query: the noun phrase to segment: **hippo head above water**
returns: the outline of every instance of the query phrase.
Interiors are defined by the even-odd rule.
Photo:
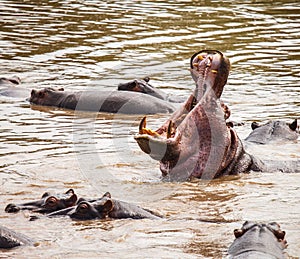
[[[110,212],[111,212],[114,206],[111,198],[111,194],[108,192],[106,192],[101,199],[91,202],[85,200],[79,201],[77,205],[72,211],[68,212],[68,214],[72,219],[83,220],[88,220],[97,218],[99,219],[103,219],[107,217],[109,213]]]
[[[48,192],[44,193],[41,198],[41,199],[33,201],[20,204],[8,204],[4,210],[8,213],[15,213],[20,211],[21,210],[30,210],[36,212],[43,213],[47,213],[67,208],[67,207],[71,207],[75,205],[77,201],[77,196],[74,191],[73,189],[70,189],[64,193],[56,194],[52,194]]]
[[[63,88],[59,88],[57,89],[48,87],[40,90],[34,90],[34,88],[31,92],[31,95],[29,99],[29,102],[33,104],[47,106],[52,106],[57,103],[58,103],[61,98],[61,92],[65,90]]]
[[[149,83],[150,79],[149,77],[145,77],[144,79],[135,79],[131,81],[124,83],[120,83],[118,86],[118,90],[121,91],[131,91],[138,92],[150,95],[160,99],[164,100],[167,98],[166,94],[162,91],[156,88]]]
[[[280,226],[277,222],[263,223],[249,221],[245,221],[240,229],[235,229],[234,234],[236,238],[229,248],[228,252],[231,257],[229,258],[281,258],[285,258],[284,254],[284,250],[287,246],[287,242],[285,239],[285,231],[281,230]]]
[[[252,130],[253,130],[245,140],[249,142],[260,144],[266,144],[270,142],[276,141],[289,140],[297,140],[297,139],[299,135],[297,132],[297,119],[296,119],[291,123],[287,123],[283,121],[273,120],[275,121],[270,121],[264,124],[260,125],[256,122],[253,122],[251,125]]]
[[[233,158],[235,157],[239,149],[239,142],[235,132],[227,127],[224,117],[224,113],[219,100],[228,77],[230,68],[230,64],[228,59],[221,52],[213,50],[204,50],[193,55],[190,62],[192,79],[196,82],[196,88],[193,93],[179,110],[176,111],[166,123],[155,131],[146,128],[146,117],[141,122],[139,128],[139,134],[135,136],[135,139],[142,150],[156,160],[160,160],[160,166],[163,176],[168,176],[170,180],[185,180],[190,177],[207,178],[214,178],[221,174],[231,166]]]

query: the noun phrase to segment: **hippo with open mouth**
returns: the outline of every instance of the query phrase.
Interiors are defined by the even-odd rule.
[[[232,259],[260,258],[269,259],[281,259],[286,258],[285,255],[284,250],[287,246],[287,243],[285,239],[285,231],[281,230],[279,224],[275,222],[265,223],[260,223],[256,222],[246,221],[243,225],[241,229],[235,229],[234,234],[236,238],[229,248],[228,250],[229,258]]]
[[[193,55],[190,62],[191,67],[190,71],[193,79],[196,83],[196,88],[193,93],[181,107],[159,128],[156,131],[146,128],[146,117],[141,122],[139,128],[139,133],[134,137],[142,151],[150,155],[154,159],[160,161],[160,169],[163,175],[166,179],[171,181],[186,180],[192,177],[207,179],[212,179],[223,175],[236,174],[252,170],[259,170],[259,162],[250,155],[245,152],[242,143],[235,132],[230,126],[226,125],[226,120],[229,116],[228,111],[228,107],[219,100],[229,75],[230,65],[229,59],[220,52],[215,50],[203,50]]]

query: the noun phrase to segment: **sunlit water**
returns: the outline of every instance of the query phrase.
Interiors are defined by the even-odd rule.
[[[1,205],[0,216],[1,224],[28,235],[37,241],[37,246],[20,248],[2,252],[0,257],[9,258],[212,258],[226,258],[228,245],[233,241],[233,229],[239,227],[244,220],[277,221],[287,233],[286,237],[289,244],[287,251],[291,259],[300,256],[300,239],[299,174],[270,174],[254,173],[206,182],[202,181],[187,183],[161,183],[158,164],[139,149],[133,138],[142,115],[136,116],[84,113],[37,107],[31,107],[26,100],[6,97],[0,97],[1,130],[0,163]],[[220,50],[230,58],[232,65],[231,73],[222,98],[232,109],[232,120],[245,122],[244,126],[237,128],[240,137],[244,138],[250,133],[250,122],[277,119],[289,121],[299,117],[300,109],[299,88],[300,68],[300,4],[296,1],[76,1],[28,1],[0,0],[0,76],[19,75],[25,88],[60,87],[70,90],[115,90],[118,84],[134,78],[151,77],[152,84],[173,95],[188,96],[194,86],[188,71],[189,59],[194,52],[206,48]],[[32,222],[28,220],[30,213],[6,214],[3,207],[8,203],[34,199],[47,190],[63,191],[73,187],[81,197],[98,197],[108,190],[116,198],[132,202],[154,210],[165,216],[166,220],[127,220],[76,222],[66,218],[42,219]],[[300,158],[300,147],[298,142],[253,148],[261,157],[284,160]],[[156,129],[169,115],[154,115],[147,118],[149,126]]]

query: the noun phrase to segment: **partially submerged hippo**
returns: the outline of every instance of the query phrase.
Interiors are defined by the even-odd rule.
[[[184,99],[180,97],[176,96],[171,96],[159,89],[153,86],[149,83],[150,79],[149,77],[145,77],[144,79],[135,79],[131,81],[123,83],[118,84],[118,90],[121,91],[129,91],[138,92],[150,95],[163,100],[170,101],[168,102],[180,103],[184,102]]]
[[[235,131],[230,127],[226,125],[225,119],[228,118],[226,106],[222,106],[219,99],[226,83],[230,68],[229,60],[221,52],[214,50],[203,50],[193,55],[191,59],[191,73],[193,78],[196,83],[196,88],[193,93],[183,105],[163,125],[155,131],[146,128],[146,122],[145,118],[141,121],[139,129],[139,134],[135,136],[135,139],[142,150],[153,158],[160,161],[160,168],[163,175],[169,180],[186,180],[192,177],[211,179],[222,175],[235,174],[251,170],[258,170],[258,166],[256,160],[251,156],[245,152],[242,144]]]
[[[281,121],[276,120],[274,121],[270,121],[260,126],[257,122],[253,122],[251,125],[252,130],[253,130],[250,134],[245,140],[245,141],[259,144],[266,144],[274,141],[291,140],[297,140],[297,139],[299,135],[296,130],[297,130],[297,119],[295,119],[292,123],[288,123]]]
[[[237,229],[233,232],[236,238],[229,248],[228,250],[229,258],[232,259],[260,258],[269,259],[281,259],[285,258],[284,250],[287,246],[285,238],[285,232],[281,230],[279,224],[275,222],[263,224],[263,223],[252,222],[246,221],[243,225],[241,229]]]
[[[142,151],[150,155],[154,159],[160,161],[160,169],[165,180],[178,181],[186,180],[193,177],[205,179],[211,179],[226,175],[237,174],[251,171],[264,171],[299,172],[300,160],[294,161],[266,161],[262,162],[246,152],[241,141],[229,123],[227,125],[225,120],[230,116],[230,111],[227,106],[220,102],[220,98],[229,73],[230,65],[229,61],[221,52],[214,50],[203,50],[193,55],[191,59],[191,74],[193,79],[196,83],[196,88],[193,93],[187,100],[161,127],[154,131],[146,127],[146,117],[143,118],[139,127],[139,133],[134,137]]]
[[[44,193],[41,198],[41,199],[33,201],[20,204],[8,204],[4,210],[8,213],[15,213],[21,210],[30,210],[35,212],[44,213],[48,213],[59,210],[74,206],[76,204],[77,200],[77,196],[74,191],[73,189],[69,189],[69,190],[62,194],[52,194],[48,192]]]
[[[156,219],[161,218],[150,211],[142,208],[136,205],[121,201],[117,200],[111,198],[111,194],[107,191],[100,199],[87,201],[87,200],[81,199],[76,206],[55,212],[47,215],[48,216],[68,215],[73,219],[83,220],[100,219],[109,218],[120,219],[125,218],[140,219],[147,218],[152,219]]]
[[[111,91],[83,91],[75,92],[65,91],[62,89],[45,88],[41,90],[32,90],[30,99],[29,100],[31,104],[47,106],[52,106],[74,110],[116,113],[131,114],[147,114],[166,113],[173,112],[175,108],[173,105],[167,102],[151,96],[135,92]]]
[[[0,226],[0,249],[7,249],[23,245],[33,245],[33,240],[32,240],[28,237],[20,233],[18,233],[14,231],[3,226]]]
[[[24,98],[29,97],[30,91],[29,89],[24,88],[20,87],[21,81],[19,77],[16,76],[12,76],[14,77],[8,78],[4,77],[0,78],[0,95],[10,97],[20,98]]]

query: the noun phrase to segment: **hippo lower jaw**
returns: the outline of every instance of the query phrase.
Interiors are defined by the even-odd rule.
[[[206,51],[192,57],[191,68],[192,77],[196,82],[197,86],[193,94],[188,99],[180,109],[176,111],[166,123],[156,131],[146,128],[146,118],[142,120],[139,127],[139,134],[134,137],[141,149],[151,157],[156,160],[160,160],[160,166],[163,176],[169,175],[172,180],[185,180],[192,176],[195,177],[213,178],[218,174],[220,170],[228,165],[230,160],[235,155],[237,135],[232,141],[232,132],[226,125],[224,118],[224,113],[221,107],[219,99],[227,79],[229,69],[229,62],[218,51]],[[224,72],[224,66],[228,71]],[[231,154],[227,151],[232,150]]]

